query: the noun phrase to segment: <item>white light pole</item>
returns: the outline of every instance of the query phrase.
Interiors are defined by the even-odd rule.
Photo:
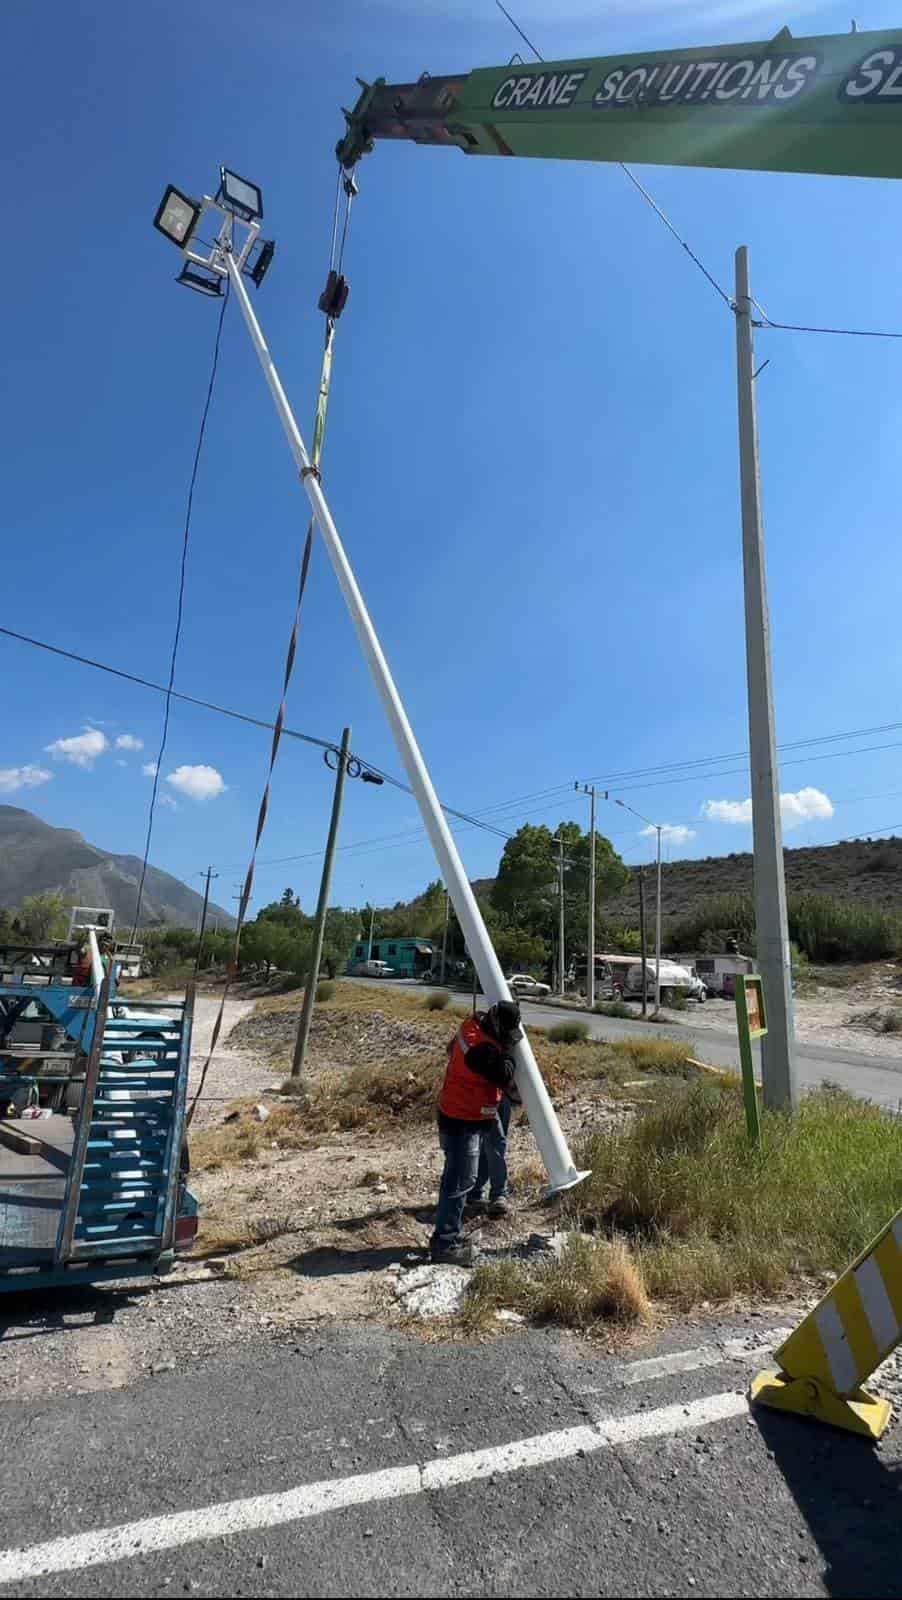
[[[652,822],[623,800],[615,798],[615,803],[630,812],[656,831],[657,839],[656,922],[655,941],[655,1011],[660,1010],[660,968],[662,933],[662,833],[663,825]]]
[[[558,835],[556,841],[559,847],[559,962],[560,992],[562,996],[565,991],[565,922],[564,871],[564,839],[562,835]]]
[[[219,276],[227,275],[243,316],[288,443],[361,646],[383,706],[483,990],[490,1004],[512,998],[473,892],[322,489],[250,301],[242,272],[256,236],[256,222],[246,223],[251,238],[238,252],[233,247],[234,207],[204,198],[203,208],[216,207],[225,214],[221,230],[205,266]],[[525,1033],[513,1049],[517,1085],[548,1176],[551,1193],[573,1187],[589,1174],[577,1170]],[[180,246],[191,260],[195,254]]]

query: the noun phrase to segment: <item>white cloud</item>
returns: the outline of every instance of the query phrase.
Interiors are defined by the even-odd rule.
[[[5,769],[0,769],[0,793],[11,793],[23,788],[33,788],[52,780],[54,774],[49,770],[33,765],[24,766]]]
[[[828,819],[834,815],[834,807],[828,796],[820,790],[809,786],[794,792],[785,792],[780,795],[781,814],[784,829],[790,830],[810,821]],[[752,802],[750,798],[742,801],[720,800],[707,800],[702,807],[702,815],[706,820],[730,824],[749,825],[752,821]]]
[[[226,787],[220,773],[214,767],[202,764],[180,766],[167,776],[166,782],[190,798],[199,801],[205,801],[218,796],[223,793]]]
[[[165,792],[159,794],[159,804],[178,810],[179,809],[177,801],[172,796]]]
[[[696,831],[684,825],[662,824],[661,828],[662,840],[678,845],[686,842],[696,837]],[[641,836],[656,836],[657,828],[652,824],[641,830]]]
[[[707,800],[702,806],[702,816],[709,821],[733,824],[750,824],[752,820],[752,802],[750,798],[744,801],[716,800]]]
[[[806,787],[795,793],[781,793],[780,797],[783,826],[788,829],[813,820],[830,819],[834,814],[833,804],[825,793],[813,787]]]
[[[91,768],[96,758],[108,748],[108,742],[105,735],[97,728],[86,728],[82,734],[65,738],[57,739],[44,748],[55,759],[65,760],[81,768]]]
[[[144,746],[144,742],[141,738],[126,732],[116,737],[115,744],[117,749],[135,752],[142,750]]]
[[[152,777],[156,776],[158,769],[157,761],[150,761],[142,764],[142,774],[147,777]]]

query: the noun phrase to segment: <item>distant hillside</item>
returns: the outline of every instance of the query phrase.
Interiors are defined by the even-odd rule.
[[[878,841],[858,840],[827,846],[785,849],[784,855],[787,892],[813,892],[851,901],[868,902],[885,906],[902,906],[902,838],[893,837]],[[681,916],[704,899],[718,893],[753,890],[753,862],[750,852],[725,856],[664,863],[662,871],[662,905],[665,918]],[[605,917],[634,926],[638,915],[638,890],[634,868],[631,881],[619,896],[604,903]],[[652,912],[656,869],[653,864],[645,868],[647,905]]]
[[[26,896],[49,891],[61,893],[68,902],[108,908],[115,910],[117,926],[131,924],[142,862],[137,856],[109,853],[87,842],[77,831],[53,827],[26,810],[0,804],[0,907],[14,907]],[[142,904],[141,925],[196,925],[202,906],[202,896],[177,878],[153,866],[148,866]],[[211,903],[210,911],[221,923],[235,924],[231,914]]]

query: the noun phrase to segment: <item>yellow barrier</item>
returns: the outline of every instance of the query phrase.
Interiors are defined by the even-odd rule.
[[[776,1352],[779,1369],[760,1372],[751,1384],[751,1402],[809,1416],[875,1439],[880,1437],[890,1420],[891,1403],[868,1393],[860,1386],[902,1340],[902,1213],[901,1209]]]

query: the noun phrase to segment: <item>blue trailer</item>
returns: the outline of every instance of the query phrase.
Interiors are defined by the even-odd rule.
[[[115,962],[104,968],[94,933],[89,932],[90,973],[78,968],[75,945],[7,945],[0,948],[0,1291],[34,1289],[165,1272],[172,1267],[176,1250],[191,1243],[197,1228],[197,1208],[186,1186],[185,1119],[194,995],[191,985],[183,1002],[141,1001],[141,1019],[117,995]],[[41,1043],[21,1042],[22,1020],[38,1009],[45,1021]]]

